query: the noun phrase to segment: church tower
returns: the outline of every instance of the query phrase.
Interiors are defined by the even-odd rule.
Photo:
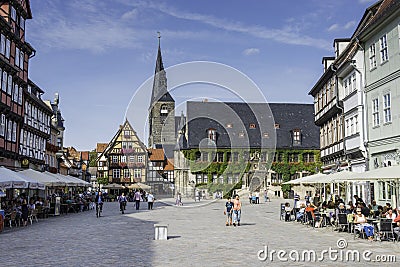
[[[149,109],[149,133],[148,146],[152,148],[164,148],[174,146],[176,142],[175,127],[175,101],[167,90],[167,82],[166,73],[164,69],[161,52],[160,41],[161,36],[159,34],[158,46],[158,50],[152,92]]]

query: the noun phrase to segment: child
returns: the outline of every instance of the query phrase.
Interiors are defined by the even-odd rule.
[[[227,201],[225,205],[226,207],[226,211],[224,211],[224,214],[228,216],[227,217],[226,226],[232,225],[232,216],[233,206],[233,202],[231,201],[231,197],[228,197]]]

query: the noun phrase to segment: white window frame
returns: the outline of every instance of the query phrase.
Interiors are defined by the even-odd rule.
[[[214,141],[215,143],[216,139],[216,130],[214,129],[208,129],[208,138],[210,141]]]
[[[373,126],[379,126],[380,122],[379,115],[379,100],[380,99],[376,98],[372,100],[372,116]]]
[[[369,56],[370,70],[375,69],[377,64],[376,61],[376,48],[375,43],[372,43],[369,48]]]
[[[123,176],[125,178],[130,178],[130,169],[124,169],[123,173],[124,171]]]
[[[120,178],[120,169],[113,169],[113,178]]]
[[[17,141],[17,123],[15,122],[13,122],[12,135],[12,141],[15,142]]]
[[[6,120],[5,114],[1,114],[0,125],[0,136],[4,136],[3,137],[5,136]]]
[[[10,120],[8,120],[7,125],[7,140],[10,141],[11,141],[12,137],[12,121]]]
[[[112,163],[118,163],[118,156],[114,155],[112,157]]]
[[[391,96],[390,92],[384,95],[383,96],[383,109],[384,119],[384,123],[390,123],[392,121],[391,112]]]
[[[137,162],[139,163],[143,163],[143,155],[138,155],[137,158]]]
[[[379,40],[380,45],[380,49],[381,63],[383,63],[389,60],[388,55],[387,35],[388,34],[384,34]]]
[[[7,59],[11,58],[10,57],[11,43],[9,39],[7,38],[6,37],[5,46],[5,54],[4,54]]]
[[[0,37],[0,53],[3,55],[5,55],[5,51],[7,50],[5,50],[6,44],[6,38],[4,34],[1,34]]]
[[[134,169],[134,178],[141,178],[142,176],[142,170],[140,169]]]
[[[12,75],[10,74],[8,75],[7,84],[7,95],[8,93],[11,97],[12,91]]]

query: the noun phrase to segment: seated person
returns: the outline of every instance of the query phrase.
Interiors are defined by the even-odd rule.
[[[383,207],[379,205],[377,208],[377,211],[374,212],[374,216],[377,217],[382,217],[383,211]]]
[[[320,219],[319,213],[317,209],[312,203],[308,203],[306,209],[305,207],[305,212],[310,212],[315,222],[315,227],[319,227],[319,223]]]
[[[392,221],[395,223],[396,223],[396,228],[395,226],[393,230],[394,232],[394,233],[399,240],[400,234],[400,206],[398,210],[397,214],[398,213],[397,217]]]
[[[290,221],[290,217],[292,210],[289,203],[287,201],[285,204],[285,221]]]
[[[389,208],[386,213],[385,217],[388,219],[391,219],[394,224],[395,221],[394,220],[396,219],[396,215],[393,211],[392,208]]]
[[[366,207],[365,203],[361,202],[363,203],[361,203],[357,206],[361,208],[361,210],[362,214],[366,217],[369,217],[370,215],[370,209],[367,207]]]
[[[374,233],[374,227],[371,225],[367,223],[366,217],[365,217],[363,213],[362,215],[361,208],[357,208],[356,210],[356,214],[354,215],[354,219],[353,221],[355,229],[356,230],[360,231],[360,233],[363,229],[369,241],[373,241]]]
[[[299,210],[296,214],[296,219],[297,221],[301,221],[302,220],[304,216],[305,210],[306,207],[304,203],[303,202],[300,206],[300,208]]]
[[[371,204],[371,208],[374,212],[378,211],[378,206],[375,200],[373,200]]]

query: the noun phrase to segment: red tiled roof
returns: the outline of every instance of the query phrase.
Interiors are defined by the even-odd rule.
[[[164,168],[164,171],[173,171],[174,169],[173,159],[169,159],[167,160],[167,164]]]
[[[149,157],[150,161],[164,161],[165,158],[164,151],[163,149],[154,149],[151,148],[149,149],[150,155]]]

